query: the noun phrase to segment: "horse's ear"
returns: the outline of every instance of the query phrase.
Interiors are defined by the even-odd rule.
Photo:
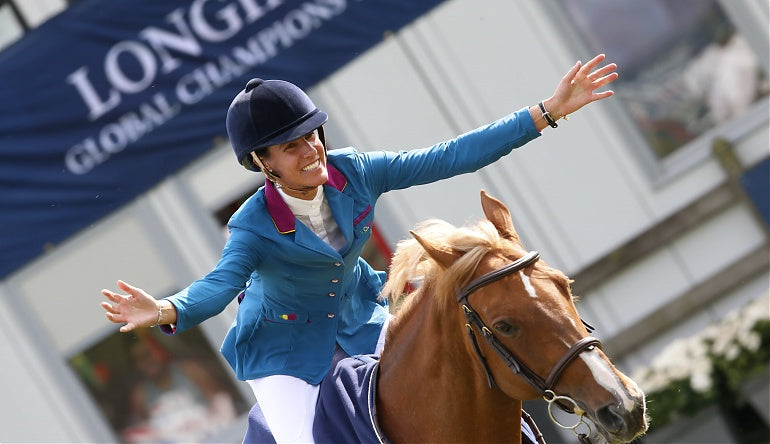
[[[500,234],[505,238],[519,241],[519,237],[514,228],[510,212],[506,206],[500,201],[488,195],[485,190],[481,190],[481,203],[483,211],[488,220],[494,225]]]
[[[434,246],[415,232],[410,230],[410,233],[425,250],[429,256],[445,269],[450,267],[455,261],[461,257],[460,253],[450,248],[443,248],[439,246]]]

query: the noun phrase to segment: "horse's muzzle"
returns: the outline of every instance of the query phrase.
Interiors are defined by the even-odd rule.
[[[593,419],[595,423],[599,428],[601,433],[610,443],[619,442],[626,443],[645,433],[647,429],[648,423],[646,412],[644,395],[631,397],[634,402],[631,409],[627,409],[620,403],[611,403],[596,409]]]

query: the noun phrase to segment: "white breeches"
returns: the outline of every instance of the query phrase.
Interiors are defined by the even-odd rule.
[[[299,378],[286,375],[274,375],[246,381],[253,391],[267,423],[277,443],[313,443],[312,431],[319,386],[310,384]],[[379,356],[384,346],[385,334],[389,323],[392,316],[389,316],[383,325],[376,347],[375,354]]]

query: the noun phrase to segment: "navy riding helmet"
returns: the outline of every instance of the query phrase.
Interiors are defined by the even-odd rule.
[[[325,148],[324,134],[321,127],[328,119],[327,114],[316,107],[306,93],[292,83],[281,80],[265,80],[254,78],[249,81],[244,89],[234,98],[227,112],[226,124],[228,135],[238,161],[249,170],[260,171],[252,161],[250,153],[258,149],[295,140],[319,128],[319,136]]]

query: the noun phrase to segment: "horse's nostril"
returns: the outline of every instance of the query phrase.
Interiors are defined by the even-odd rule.
[[[596,411],[597,419],[605,430],[612,433],[619,433],[623,428],[625,423],[623,418],[623,414],[619,411],[619,407],[613,404],[602,407]]]

